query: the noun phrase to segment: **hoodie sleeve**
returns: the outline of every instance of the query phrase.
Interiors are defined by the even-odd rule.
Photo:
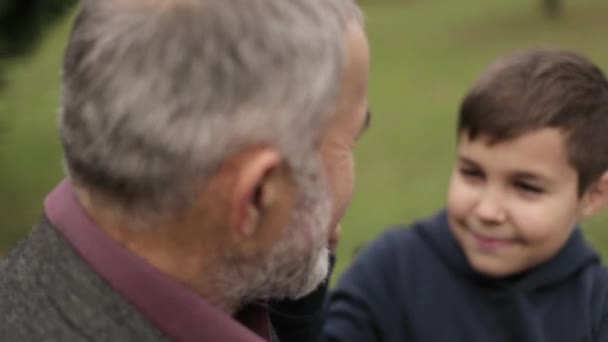
[[[608,316],[605,316],[602,320],[602,321],[597,332],[594,337],[593,342],[608,342]]]
[[[608,268],[601,267],[596,269],[597,271],[595,280],[598,285],[594,287],[596,289],[591,296],[592,302],[589,307],[597,308],[593,315],[595,318],[595,322],[599,322],[594,328],[592,340],[594,342],[608,342]]]
[[[394,298],[395,290],[399,283],[395,270],[394,255],[395,250],[391,245],[397,230],[385,234],[364,250],[342,277],[338,285],[331,295],[328,304],[328,310],[324,325],[322,342],[358,342],[389,341],[396,338],[400,341],[406,341],[397,335],[383,336],[386,332],[398,332],[404,330],[399,325],[398,319],[399,305],[394,302],[399,299]]]
[[[302,298],[297,300],[277,300],[269,302],[269,312],[272,325],[279,341],[294,342],[314,342],[319,340],[326,309],[327,297],[329,281],[335,262],[335,256],[330,254],[330,271],[326,279],[316,290]]]

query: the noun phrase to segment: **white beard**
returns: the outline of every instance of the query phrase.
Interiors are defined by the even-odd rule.
[[[250,262],[235,264],[235,262],[226,264],[216,283],[216,288],[223,293],[226,301],[234,306],[239,306],[257,300],[280,299],[284,298],[297,299],[315,290],[327,276],[329,268],[329,250],[327,245],[328,231],[331,215],[331,208],[330,197],[322,184],[322,180],[315,180],[313,185],[310,180],[304,184],[300,184],[301,193],[296,202],[296,207],[293,214],[280,239],[263,259]]]

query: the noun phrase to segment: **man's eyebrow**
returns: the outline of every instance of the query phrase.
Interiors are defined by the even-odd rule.
[[[368,107],[366,111],[364,124],[363,125],[360,132],[357,137],[358,138],[366,132],[369,128],[371,124],[372,114],[371,109]]]

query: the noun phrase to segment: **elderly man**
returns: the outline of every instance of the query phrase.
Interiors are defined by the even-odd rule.
[[[340,220],[352,195],[353,179],[352,148],[369,120],[366,108],[368,49],[357,6],[350,0],[86,0],[77,16],[65,55],[60,126],[67,177],[45,200],[43,219],[0,265],[0,335],[3,341],[270,341],[272,329],[266,304],[269,299],[296,299],[304,297],[321,284],[328,274],[328,248],[338,235]]]

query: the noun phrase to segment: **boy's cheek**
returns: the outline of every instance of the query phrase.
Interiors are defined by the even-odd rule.
[[[524,246],[544,248],[554,244],[558,244],[561,240],[566,240],[572,230],[562,222],[548,222],[543,220],[539,220],[540,213],[529,212],[529,215],[522,215],[526,212],[520,212],[520,216],[513,222],[511,224],[517,231],[518,238]]]
[[[452,180],[448,192],[447,201],[448,211],[453,215],[468,215],[474,206],[475,200],[477,196],[477,191],[457,180]]]

